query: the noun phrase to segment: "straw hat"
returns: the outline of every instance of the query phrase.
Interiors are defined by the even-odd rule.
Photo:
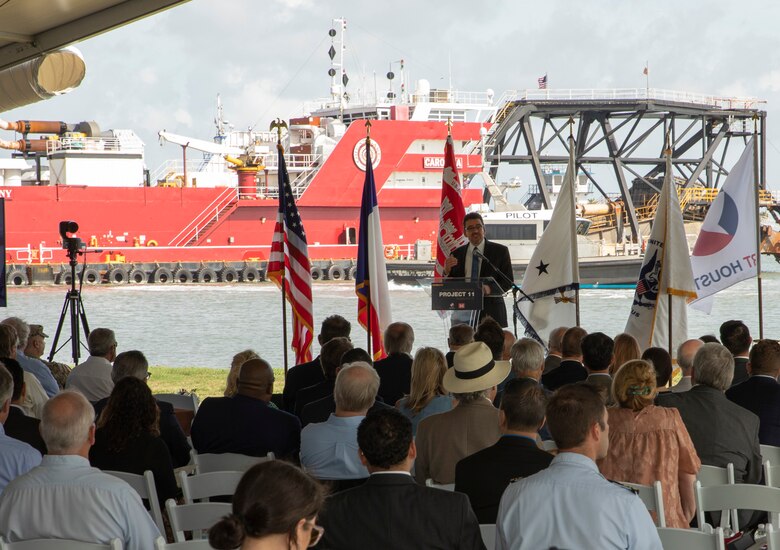
[[[453,367],[446,372],[443,381],[444,388],[451,393],[468,393],[482,391],[497,385],[507,377],[511,369],[509,361],[495,361],[490,350],[484,342],[474,342],[463,346],[454,354]]]

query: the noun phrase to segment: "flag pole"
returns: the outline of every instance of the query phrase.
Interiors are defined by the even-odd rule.
[[[287,326],[286,303],[287,282],[286,281],[286,269],[281,269],[281,276],[282,313],[283,341],[283,362],[285,377],[288,370],[288,341]],[[277,146],[278,154],[283,157],[284,153],[284,149],[281,143],[282,130],[284,123],[279,119],[271,123],[271,130],[275,129],[277,133]],[[278,188],[280,191],[280,199],[281,201],[282,186],[282,182],[278,180]],[[277,175],[282,176],[281,173]]]
[[[576,190],[575,190],[577,171],[577,167],[575,155],[575,146],[573,134],[573,130],[574,120],[572,115],[569,119],[570,136],[569,137],[569,145],[570,163],[574,171],[571,181],[572,183],[570,192],[571,194],[571,203],[573,207],[572,216],[570,221],[571,225],[571,236],[574,241],[572,244],[572,261],[578,263],[578,258],[576,224]],[[581,326],[580,311],[580,292],[578,283],[575,289],[575,322],[577,327]],[[578,269],[578,265],[572,267]]]
[[[673,195],[670,189],[666,191],[667,198],[666,205],[664,235],[664,260],[661,268],[666,271],[667,275],[666,279],[668,280],[668,253],[670,249],[670,245],[669,241],[671,232],[669,230],[670,219],[669,210],[671,206],[669,199],[672,195],[676,196],[676,191]],[[670,357],[674,357],[673,348],[673,310],[672,295],[668,293],[668,287],[667,290],[668,330],[668,352]],[[668,181],[670,186],[675,185],[672,170],[671,157],[672,153],[670,139],[671,125],[667,132],[665,140],[666,144],[665,150]]]
[[[372,315],[371,292],[371,262],[366,260],[366,278],[367,286],[366,291],[367,306],[366,311],[367,351],[369,356],[373,358],[372,347]],[[366,132],[366,137],[365,141],[366,147],[366,165],[371,164],[370,151],[370,132],[371,124],[370,120],[366,120],[365,124]],[[366,229],[366,237],[368,237],[368,226]]]
[[[758,114],[753,114],[754,128],[753,137],[754,157],[753,162],[755,201],[756,235],[756,252],[757,286],[759,329],[759,339],[764,340],[763,314],[762,283],[761,262],[761,231],[759,214],[760,212],[760,183],[758,167],[758,133],[757,129],[758,119]],[[766,138],[762,130],[762,139]]]

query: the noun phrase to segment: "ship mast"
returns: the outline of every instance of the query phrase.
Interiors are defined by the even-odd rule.
[[[334,28],[329,29],[329,35],[331,38],[331,46],[328,51],[329,56],[331,60],[331,66],[328,73],[331,78],[331,98],[334,102],[338,101],[340,114],[340,118],[343,122],[343,112],[347,98],[346,89],[348,79],[344,65],[345,40],[346,26],[346,20],[342,18],[333,19]]]

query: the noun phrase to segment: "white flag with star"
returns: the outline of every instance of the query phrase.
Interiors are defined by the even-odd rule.
[[[521,288],[534,302],[523,296],[518,303],[516,312],[525,329],[526,336],[538,340],[546,349],[550,332],[560,326],[573,327],[576,323],[576,302],[579,283],[578,258],[576,236],[575,181],[577,171],[573,153],[574,149],[573,142],[570,137],[570,159],[557,201],[554,207],[550,222],[544,231],[526,268]]]

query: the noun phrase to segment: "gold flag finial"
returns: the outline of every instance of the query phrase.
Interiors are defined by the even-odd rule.
[[[282,131],[283,127],[284,129],[288,128],[287,123],[279,118],[271,122],[269,130],[277,132],[277,144],[281,146]]]
[[[448,137],[452,137],[452,133],[453,121],[451,117],[448,117],[446,124],[447,125]]]

